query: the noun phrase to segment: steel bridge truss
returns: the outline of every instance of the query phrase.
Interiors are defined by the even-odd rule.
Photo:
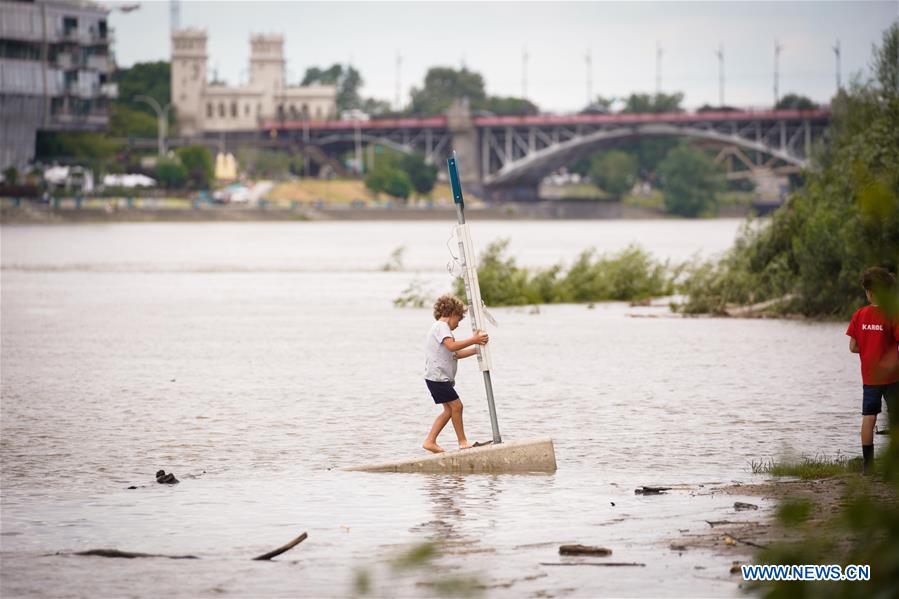
[[[480,133],[481,175],[486,186],[533,185],[553,171],[624,139],[639,136],[680,136],[692,138],[697,144],[722,148],[715,160],[726,165],[730,178],[749,177],[755,171],[761,169],[784,173],[795,172],[806,166],[813,143],[827,129],[827,118],[767,119],[718,121],[682,119],[674,121],[654,120],[647,114],[643,122],[623,123],[594,123],[492,127],[482,127]]]

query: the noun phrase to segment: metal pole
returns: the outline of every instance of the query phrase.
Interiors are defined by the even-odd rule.
[[[396,79],[395,102],[395,109],[398,113],[402,110],[401,91],[401,73],[402,57],[398,50],[396,56]]]
[[[835,54],[836,68],[836,82],[837,90],[841,89],[841,54],[840,39],[836,40],[836,45],[832,48]]]
[[[656,80],[655,84],[656,90],[657,99],[661,92],[661,66],[663,51],[661,44],[657,41],[656,48]]]
[[[782,48],[779,40],[775,39],[775,49],[774,56],[775,60],[774,65],[774,106],[776,106],[779,100],[779,59]]]
[[[309,128],[308,113],[304,112],[303,117],[303,177],[309,177],[309,170],[308,147],[310,139],[309,132]]]
[[[723,44],[719,44],[719,48],[716,53],[719,63],[719,107],[724,107],[725,104],[724,99],[724,51]]]
[[[461,189],[461,184],[456,163],[455,151],[447,161],[456,210],[457,218],[459,225],[465,225],[464,208],[464,201]],[[484,370],[483,374],[494,445],[502,443],[501,436],[499,430],[491,379],[489,370]],[[478,320],[476,315],[478,311],[473,306],[471,311],[472,327],[476,330],[480,329],[482,325]],[[472,299],[471,283],[464,277],[466,292],[471,303]],[[460,238],[460,249],[463,259],[467,260],[463,244]],[[463,266],[468,267],[467,263]]]
[[[136,101],[141,101],[151,106],[157,114],[158,124],[158,152],[159,156],[164,156],[165,152],[165,146],[164,141],[166,133],[166,126],[165,117],[168,111],[171,107],[171,103],[167,104],[164,110],[154,98],[144,95],[138,95],[133,98]]]
[[[522,99],[527,99],[527,72],[528,62],[529,56],[527,51],[527,47],[525,46],[522,52]]]
[[[357,172],[360,176],[363,172],[362,158],[362,148],[361,131],[359,122],[357,119],[354,124],[355,126],[355,155]]]
[[[589,48],[585,54],[586,76],[587,106],[592,105],[594,100],[593,96],[592,73],[592,58],[591,51]]]

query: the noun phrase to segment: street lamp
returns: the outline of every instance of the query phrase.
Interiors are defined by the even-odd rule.
[[[170,102],[163,109],[155,98],[144,95],[137,95],[132,99],[136,101],[141,101],[148,104],[153,108],[157,115],[158,123],[158,152],[159,156],[165,156],[165,141],[167,126],[167,114],[172,105]]]

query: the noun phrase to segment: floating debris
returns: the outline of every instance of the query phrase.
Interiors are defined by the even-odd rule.
[[[741,502],[734,502],[734,507],[737,511],[752,510],[758,510],[759,506],[754,504]]]
[[[635,489],[635,494],[650,495],[662,494],[667,491],[671,490],[671,487],[662,487],[642,486],[642,487]]]
[[[116,549],[94,549],[75,553],[73,555],[86,556],[92,556],[112,558],[123,558],[127,559],[140,558],[192,559],[201,559],[196,556],[190,555],[175,555],[153,554],[123,551]],[[269,560],[293,548],[307,538],[307,532],[303,533],[288,543],[276,549],[251,559],[255,560]]]
[[[612,550],[607,548],[592,546],[587,546],[579,544],[574,544],[570,545],[563,545],[559,547],[559,555],[584,555],[607,556],[612,554]]]
[[[86,556],[94,556],[112,558],[123,558],[127,559],[140,558],[156,558],[179,559],[200,559],[192,555],[176,556],[157,554],[151,554],[123,551],[115,549],[94,549],[81,552],[76,552],[75,555]]]
[[[566,562],[554,563],[540,562],[539,565],[546,566],[592,566],[615,567],[645,567],[645,563],[627,562]]]
[[[163,470],[159,470],[156,474],[156,479],[157,483],[162,484],[176,484],[180,482],[174,475],[173,473],[167,473]]]

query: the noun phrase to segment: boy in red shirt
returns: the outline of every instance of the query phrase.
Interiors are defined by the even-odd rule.
[[[855,311],[846,333],[850,337],[849,350],[860,355],[863,389],[861,437],[863,456],[863,471],[868,473],[873,457],[873,435],[877,416],[881,411],[882,399],[886,399],[891,428],[899,426],[899,319],[891,318],[878,306],[885,294],[895,293],[895,278],[887,269],[872,266],[863,273],[862,282],[868,301],[872,304]]]

